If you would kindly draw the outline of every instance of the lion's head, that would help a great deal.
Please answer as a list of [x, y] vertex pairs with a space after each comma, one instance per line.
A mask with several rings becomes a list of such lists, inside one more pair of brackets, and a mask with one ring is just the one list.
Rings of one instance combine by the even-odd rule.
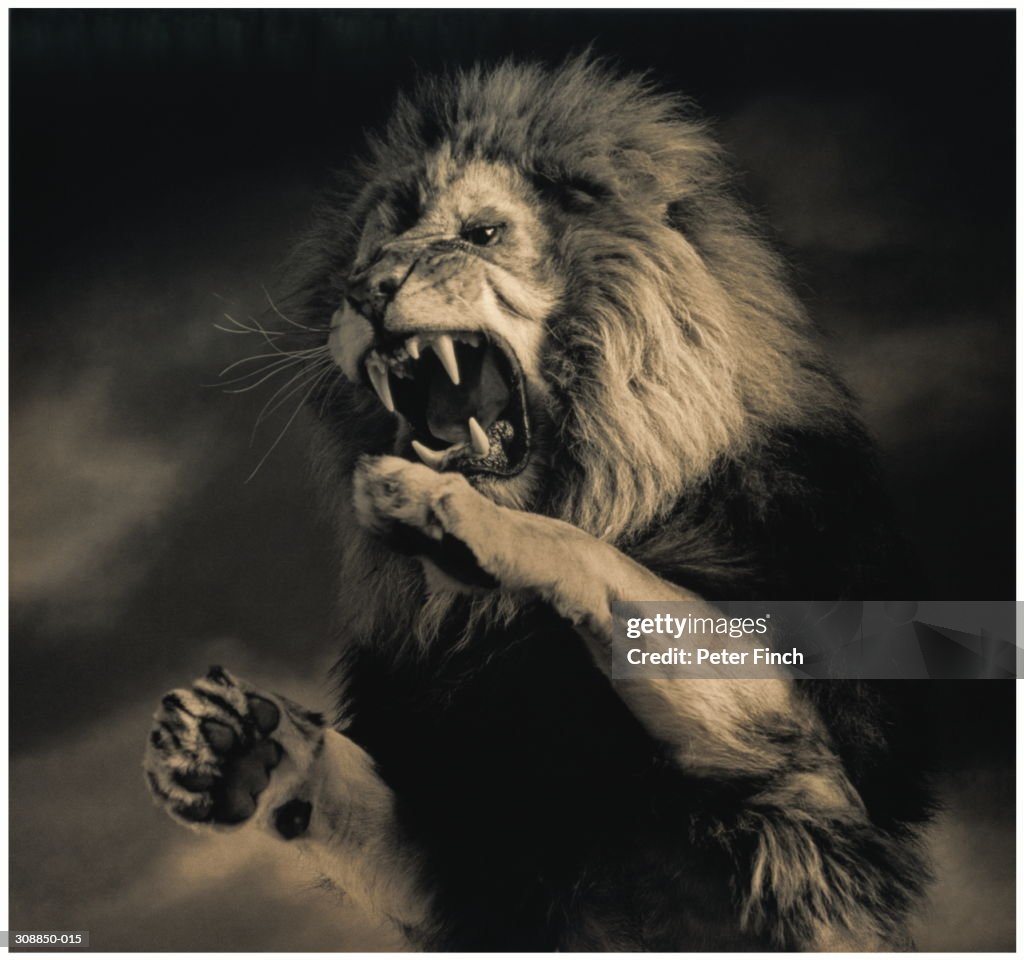
[[508, 64], [427, 82], [411, 97], [401, 97], [390, 121], [371, 145], [348, 199], [327, 204], [318, 229], [306, 245], [306, 319], [330, 324], [329, 347], [341, 381], [333, 429], [347, 466], [361, 452], [394, 452], [444, 470], [459, 470], [499, 502], [553, 514], [614, 542], [636, 540], [721, 462], [756, 444], [774, 428], [832, 417], [844, 404], [813, 341], [801, 308], [787, 290], [779, 262], [732, 195], [720, 149], [687, 102], [655, 91], [643, 77], [623, 76], [586, 56], [554, 69]]

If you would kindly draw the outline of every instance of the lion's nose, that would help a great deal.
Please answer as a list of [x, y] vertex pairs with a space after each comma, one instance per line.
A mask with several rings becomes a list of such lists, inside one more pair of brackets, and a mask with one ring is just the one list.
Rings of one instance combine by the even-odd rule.
[[349, 303], [376, 327], [382, 327], [387, 307], [394, 299], [410, 271], [408, 264], [398, 264], [393, 261], [389, 263], [378, 263], [367, 269], [355, 273], [350, 277], [346, 294]]

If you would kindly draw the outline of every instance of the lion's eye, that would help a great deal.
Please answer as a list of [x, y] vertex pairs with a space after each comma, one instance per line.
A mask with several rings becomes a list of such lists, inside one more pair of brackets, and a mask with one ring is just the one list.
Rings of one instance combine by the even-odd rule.
[[501, 232], [501, 227], [498, 225], [484, 225], [482, 226], [466, 227], [461, 232], [462, 239], [473, 245], [482, 247], [493, 245], [499, 239]]

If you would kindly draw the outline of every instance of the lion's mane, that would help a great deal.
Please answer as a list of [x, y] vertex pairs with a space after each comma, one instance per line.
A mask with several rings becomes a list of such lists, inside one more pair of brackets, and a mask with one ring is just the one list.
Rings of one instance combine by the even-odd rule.
[[[801, 584], [786, 566], [808, 539], [832, 522], [866, 542], [871, 536], [819, 497], [821, 463], [866, 501], [862, 477], [871, 457], [843, 386], [832, 374], [803, 308], [791, 293], [784, 266], [739, 198], [727, 159], [694, 107], [683, 98], [659, 92], [642, 76], [624, 75], [585, 54], [556, 68], [508, 63], [427, 80], [411, 95], [400, 95], [392, 115], [339, 189], [323, 201], [315, 226], [298, 249], [297, 311], [307, 324], [322, 327], [342, 300], [361, 225], [382, 197], [411, 190], [426, 158], [446, 144], [454, 157], [506, 162], [529, 179], [553, 239], [548, 253], [567, 290], [548, 322], [543, 372], [559, 407], [546, 481], [530, 508], [559, 517], [617, 545], [662, 574], [724, 595], [757, 583], [789, 593]], [[394, 426], [364, 390], [332, 382], [318, 472], [339, 526], [347, 582], [375, 569], [380, 602], [362, 606], [360, 631], [397, 630], [395, 596], [414, 596], [420, 588], [417, 569], [359, 536], [350, 514], [348, 478], [358, 455], [390, 452]], [[857, 578], [861, 551], [852, 551], [842, 570], [830, 558], [822, 577]], [[791, 526], [789, 547], [770, 540], [782, 518]], [[478, 601], [478, 609], [515, 611], [507, 600]], [[439, 621], [428, 612], [418, 631], [430, 635]], [[814, 446], [814, 463], [793, 462]], [[808, 566], [823, 567], [817, 547]]]
[[[544, 455], [549, 467], [527, 508], [562, 518], [614, 544], [653, 571], [710, 599], [819, 599], [892, 594], [890, 534], [871, 451], [848, 394], [831, 370], [779, 259], [740, 200], [727, 159], [692, 105], [584, 55], [553, 69], [509, 63], [426, 81], [413, 96], [404, 96], [347, 181], [325, 201], [297, 257], [297, 290], [291, 309], [301, 324], [324, 329], [342, 301], [362, 225], [384, 196], [410, 192], [427, 157], [445, 147], [454, 157], [504, 162], [528, 179], [551, 242], [546, 254], [566, 291], [547, 321], [542, 369], [555, 409]], [[469, 925], [515, 902], [534, 865], [518, 859], [539, 845], [554, 855], [562, 836], [532, 835], [511, 808], [506, 833], [496, 834], [485, 806], [452, 810], [428, 788], [433, 778], [475, 797], [482, 777], [487, 803], [507, 804], [507, 772], [494, 738], [514, 753], [524, 741], [517, 720], [526, 687], [536, 728], [559, 732], [529, 739], [532, 754], [517, 772], [517, 796], [536, 802], [550, 789], [547, 770], [578, 767], [582, 778], [599, 777], [606, 804], [627, 793], [634, 762], [649, 747], [563, 621], [509, 596], [425, 598], [420, 564], [393, 553], [358, 528], [351, 509], [351, 474], [360, 455], [392, 453], [395, 425], [371, 393], [337, 375], [312, 402], [323, 427], [316, 462], [325, 507], [335, 519], [340, 560], [339, 625], [347, 646], [339, 671], [357, 739], [431, 812], [420, 840], [436, 850], [437, 889], [461, 891], [447, 903]], [[825, 697], [810, 689], [876, 823], [894, 827], [925, 817], [924, 796], [892, 735], [898, 723], [879, 724], [853, 687]], [[683, 923], [667, 890], [691, 869], [711, 871], [705, 882], [693, 874], [695, 903], [729, 887], [715, 853], [705, 863], [681, 835], [678, 862], [662, 852], [663, 837], [650, 836], [637, 849], [647, 868], [673, 871], [659, 902], [666, 930]], [[917, 859], [883, 851], [897, 886], [862, 891], [881, 913], [897, 915], [922, 878]], [[458, 865], [476, 864], [482, 841], [499, 843], [508, 876], [491, 877], [484, 901]], [[589, 892], [613, 914], [634, 878], [603, 876], [619, 862], [613, 856], [595, 864]], [[422, 767], [436, 722], [451, 740], [440, 771]], [[663, 787], [674, 803], [696, 805], [716, 784]], [[721, 830], [719, 842], [742, 860], [742, 843]], [[601, 817], [603, 807], [588, 800], [586, 816]]]

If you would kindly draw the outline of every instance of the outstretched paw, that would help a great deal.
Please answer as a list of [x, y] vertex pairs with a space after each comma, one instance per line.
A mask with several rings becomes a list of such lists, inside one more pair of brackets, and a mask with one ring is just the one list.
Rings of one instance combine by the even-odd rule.
[[176, 690], [165, 695], [155, 715], [144, 760], [145, 775], [153, 795], [172, 816], [184, 823], [229, 826], [244, 823], [263, 809], [284, 820], [295, 819], [298, 811], [278, 809], [277, 804], [300, 784], [323, 740], [323, 718], [281, 697], [261, 692], [216, 666], [190, 688]]

